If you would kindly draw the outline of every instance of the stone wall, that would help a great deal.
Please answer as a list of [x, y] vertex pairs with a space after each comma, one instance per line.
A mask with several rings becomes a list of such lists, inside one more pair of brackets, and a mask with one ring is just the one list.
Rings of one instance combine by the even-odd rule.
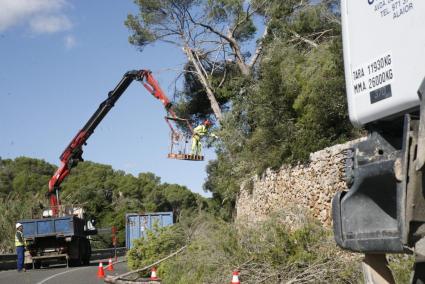
[[346, 189], [344, 174], [344, 166], [345, 150], [358, 140], [342, 144], [336, 145], [311, 154], [309, 163], [294, 166], [284, 165], [278, 171], [268, 170], [260, 177], [255, 177], [243, 184], [236, 202], [236, 222], [253, 223], [266, 219], [268, 215], [274, 212], [279, 211], [286, 206], [295, 206], [306, 209], [323, 224], [327, 227], [331, 227], [331, 201], [336, 192]]

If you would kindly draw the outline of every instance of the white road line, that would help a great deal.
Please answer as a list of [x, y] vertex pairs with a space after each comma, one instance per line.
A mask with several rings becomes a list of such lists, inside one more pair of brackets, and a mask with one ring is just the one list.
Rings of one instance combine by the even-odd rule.
[[45, 283], [50, 280], [60, 275], [61, 275], [71, 272], [83, 269], [92, 268], [91, 266], [88, 266], [84, 267], [72, 269], [67, 270], [53, 275], [40, 281], [41, 282], [37, 282], [37, 284], [41, 284]]

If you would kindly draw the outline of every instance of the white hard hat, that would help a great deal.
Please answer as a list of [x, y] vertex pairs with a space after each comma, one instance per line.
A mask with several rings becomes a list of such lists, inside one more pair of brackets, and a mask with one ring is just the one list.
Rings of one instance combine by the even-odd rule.
[[16, 223], [16, 229], [17, 229], [23, 225], [20, 223]]

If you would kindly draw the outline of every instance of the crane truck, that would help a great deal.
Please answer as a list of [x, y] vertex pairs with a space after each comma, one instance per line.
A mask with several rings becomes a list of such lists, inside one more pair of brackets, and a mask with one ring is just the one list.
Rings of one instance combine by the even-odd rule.
[[415, 264], [410, 283], [425, 283], [425, 108], [425, 37], [422, 30], [425, 25], [425, 0], [341, 0], [341, 8], [346, 89], [350, 119], [355, 126], [364, 127], [368, 132], [366, 140], [356, 143], [346, 153], [345, 173], [348, 190], [337, 193], [332, 202], [333, 227], [335, 239], [338, 245], [344, 249], [365, 254], [364, 269], [366, 283], [393, 283], [394, 279], [387, 268], [385, 255], [390, 253], [413, 254], [415, 258]]
[[[43, 218], [19, 220], [23, 227], [24, 238], [33, 261], [33, 265], [37, 267], [54, 259], [62, 258], [66, 259], [67, 263], [72, 265], [89, 264], [91, 248], [88, 236], [96, 234], [96, 230], [90, 220], [86, 220], [83, 208], [62, 205], [59, 196], [61, 184], [75, 166], [82, 160], [83, 147], [99, 124], [112, 108], [131, 83], [135, 80], [141, 82], [148, 92], [162, 103], [167, 113], [166, 121], [171, 130], [172, 138], [181, 137], [182, 133], [172, 126], [171, 121], [185, 122], [190, 132], [192, 128], [187, 120], [177, 117], [172, 108], [172, 104], [159, 85], [149, 70], [134, 70], [126, 73], [113, 90], [109, 92], [107, 97], [99, 106], [80, 131], [75, 136], [60, 156], [61, 165], [50, 179], [47, 195], [50, 202], [50, 209], [43, 211]], [[200, 160], [200, 157], [190, 157], [194, 160]], [[182, 156], [187, 158], [187, 154]]]

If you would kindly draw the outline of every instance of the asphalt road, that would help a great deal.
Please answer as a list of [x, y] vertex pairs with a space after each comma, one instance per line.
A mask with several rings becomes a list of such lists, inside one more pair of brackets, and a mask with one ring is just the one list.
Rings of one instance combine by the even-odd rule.
[[[90, 266], [67, 268], [62, 265], [52, 266], [48, 268], [37, 269], [19, 273], [15, 270], [3, 271], [0, 272], [0, 284], [25, 284], [29, 283], [42, 284], [61, 284], [84, 283], [90, 284], [105, 283], [102, 279], [97, 278], [97, 273], [99, 260], [92, 261]], [[114, 265], [114, 271], [110, 272], [105, 270], [105, 275], [116, 275], [124, 273], [127, 271], [127, 262], [119, 263]], [[106, 266], [108, 261], [104, 262], [104, 269]]]

